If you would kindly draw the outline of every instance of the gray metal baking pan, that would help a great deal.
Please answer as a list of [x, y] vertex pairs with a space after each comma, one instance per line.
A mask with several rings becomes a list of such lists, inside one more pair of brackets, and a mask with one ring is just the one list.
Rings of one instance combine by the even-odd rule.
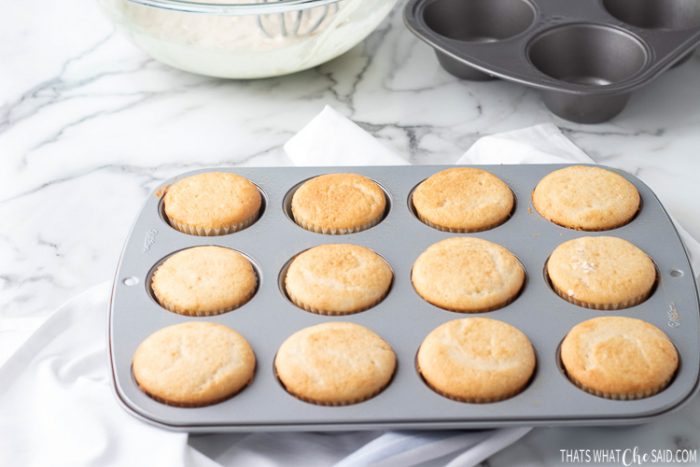
[[[149, 196], [127, 240], [116, 275], [111, 304], [110, 349], [114, 383], [119, 400], [132, 414], [161, 427], [192, 432], [307, 430], [416, 429], [485, 428], [519, 425], [582, 425], [639, 423], [679, 407], [697, 390], [700, 365], [700, 319], [697, 290], [684, 247], [666, 212], [651, 190], [632, 175], [617, 171], [639, 188], [643, 206], [630, 224], [605, 232], [581, 232], [560, 227], [542, 218], [531, 206], [531, 192], [543, 175], [563, 166], [551, 165], [506, 166], [480, 166], [505, 180], [518, 200], [510, 220], [491, 230], [468, 235], [490, 240], [509, 248], [525, 266], [529, 278], [521, 295], [506, 307], [479, 315], [512, 323], [528, 335], [535, 347], [539, 365], [530, 386], [512, 399], [486, 404], [460, 403], [438, 395], [426, 386], [414, 368], [415, 354], [424, 337], [440, 323], [469, 316], [436, 308], [419, 297], [411, 285], [410, 272], [416, 257], [432, 243], [456, 235], [439, 231], [421, 223], [411, 211], [410, 193], [417, 184], [445, 166], [284, 168], [220, 168], [214, 170], [235, 171], [256, 183], [265, 199], [264, 212], [256, 223], [242, 231], [225, 236], [201, 237], [186, 235], [171, 228], [161, 213], [160, 189]], [[225, 324], [244, 334], [255, 351], [258, 365], [253, 382], [239, 394], [221, 403], [203, 408], [180, 408], [161, 404], [140, 391], [131, 374], [131, 357], [141, 341], [161, 327], [192, 320], [203, 320]], [[280, 344], [298, 329], [328, 321], [350, 321], [370, 327], [386, 339], [397, 353], [398, 369], [392, 382], [380, 395], [361, 403], [337, 408], [308, 404], [287, 393], [275, 377], [272, 361]], [[655, 396], [635, 401], [614, 401], [590, 395], [573, 385], [559, 368], [557, 347], [569, 329], [581, 321], [603, 315], [640, 317], [668, 333], [680, 353], [681, 367], [669, 387]], [[551, 251], [563, 241], [586, 235], [615, 235], [632, 241], [652, 257], [658, 268], [658, 283], [652, 296], [642, 304], [624, 310], [604, 312], [582, 308], [560, 298], [550, 289], [542, 270]], [[364, 312], [342, 317], [330, 317], [308, 313], [289, 302], [279, 285], [286, 264], [296, 254], [317, 244], [347, 242], [368, 246], [386, 258], [396, 275], [390, 293], [380, 304]], [[247, 255], [256, 267], [261, 281], [255, 297], [239, 309], [214, 317], [191, 318], [166, 311], [151, 297], [149, 279], [152, 268], [171, 253], [196, 245], [219, 245], [235, 249]], [[378, 182], [385, 191], [390, 205], [383, 222], [368, 230], [354, 234], [333, 236], [308, 232], [295, 224], [288, 213], [288, 200], [296, 185], [318, 174], [351, 171], [362, 174]]]
[[623, 110], [632, 92], [648, 83], [670, 67], [688, 58], [700, 41], [700, 2], [695, 0], [409, 0], [404, 11], [405, 22], [411, 31], [435, 49], [440, 63], [448, 72], [463, 79], [478, 80], [501, 78], [538, 89], [547, 107], [555, 114], [565, 119], [582, 123], [597, 123], [611, 119]]

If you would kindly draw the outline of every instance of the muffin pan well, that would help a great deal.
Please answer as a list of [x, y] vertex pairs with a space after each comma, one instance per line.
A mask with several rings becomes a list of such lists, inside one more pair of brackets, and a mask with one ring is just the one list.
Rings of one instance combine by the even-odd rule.
[[[553, 224], [539, 215], [530, 202], [531, 194], [540, 179], [561, 165], [477, 166], [501, 178], [512, 190], [518, 202], [510, 218], [495, 228], [477, 233], [461, 234], [440, 231], [423, 224], [411, 211], [410, 192], [423, 180], [447, 166], [276, 168], [219, 168], [210, 170], [231, 171], [251, 179], [265, 196], [266, 208], [256, 223], [241, 231], [224, 236], [200, 237], [180, 233], [168, 225], [160, 214], [162, 190], [174, 180], [165, 183], [148, 198], [127, 240], [115, 278], [110, 313], [110, 352], [116, 395], [128, 411], [146, 421], [170, 429], [194, 432], [232, 431], [486, 428], [520, 425], [582, 425], [638, 423], [680, 407], [697, 390], [700, 367], [700, 310], [697, 291], [687, 254], [668, 215], [651, 190], [634, 176], [615, 170], [637, 187], [642, 199], [642, 208], [632, 222], [616, 229], [597, 232], [576, 231]], [[209, 407], [179, 408], [157, 402], [139, 390], [130, 370], [134, 350], [148, 335], [165, 326], [194, 320], [222, 323], [244, 335], [257, 355], [257, 371], [251, 384], [233, 398]], [[522, 393], [500, 402], [481, 404], [457, 402], [436, 394], [422, 380], [415, 367], [416, 352], [424, 338], [440, 324], [471, 315], [503, 320], [527, 334], [537, 353], [537, 370], [531, 383]], [[312, 405], [289, 395], [275, 377], [273, 363], [278, 347], [293, 333], [305, 327], [332, 321], [357, 323], [372, 329], [394, 348], [399, 364], [391, 384], [377, 396], [362, 403], [338, 407]], [[572, 326], [591, 318], [605, 315], [635, 317], [655, 325], [668, 335], [679, 352], [681, 364], [673, 382], [664, 390], [649, 398], [620, 402], [594, 396], [574, 386], [561, 371], [558, 361], [558, 346]], [[504, 308], [474, 315], [450, 312], [429, 304], [415, 292], [410, 279], [413, 262], [430, 244], [455, 236], [472, 236], [496, 242], [515, 254], [527, 271], [526, 285], [518, 297]], [[543, 273], [545, 262], [555, 247], [568, 239], [611, 234], [628, 240], [650, 255], [658, 269], [658, 282], [652, 295], [643, 303], [623, 310], [601, 311], [583, 308], [563, 300], [551, 290]], [[351, 243], [369, 247], [387, 260], [394, 272], [393, 285], [384, 300], [366, 311], [344, 316], [325, 316], [306, 312], [290, 302], [280, 288], [279, 277], [291, 257], [313, 246], [329, 243]], [[187, 317], [164, 310], [151, 296], [148, 283], [150, 270], [171, 253], [196, 245], [218, 245], [235, 249], [250, 258], [260, 277], [257, 293], [249, 302], [231, 312], [209, 317]], [[339, 172], [357, 172], [377, 182], [385, 191], [390, 203], [384, 220], [369, 230], [345, 235], [325, 235], [303, 230], [285, 213], [285, 198], [295, 185], [316, 175]]]
[[693, 0], [584, 0], [567, 2], [558, 0], [409, 0], [404, 12], [406, 24], [418, 37], [433, 47], [443, 68], [459, 78], [472, 80], [505, 79], [539, 89], [546, 106], [555, 114], [568, 120], [584, 123], [597, 123], [611, 119], [623, 110], [632, 92], [648, 83], [670, 67], [686, 59], [700, 42], [700, 2]]

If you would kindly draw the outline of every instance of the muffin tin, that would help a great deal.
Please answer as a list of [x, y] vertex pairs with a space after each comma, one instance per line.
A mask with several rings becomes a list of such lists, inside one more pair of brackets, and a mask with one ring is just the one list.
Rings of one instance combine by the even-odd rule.
[[[532, 191], [542, 177], [563, 165], [504, 166], [478, 166], [500, 177], [514, 192], [517, 202], [510, 220], [490, 230], [471, 234], [456, 234], [439, 231], [420, 222], [411, 210], [410, 195], [415, 185], [446, 166], [282, 168], [223, 168], [210, 170], [231, 171], [247, 177], [258, 186], [265, 199], [265, 208], [257, 222], [242, 231], [223, 236], [201, 237], [183, 234], [170, 227], [162, 214], [161, 195], [171, 179], [149, 197], [127, 240], [115, 278], [110, 311], [110, 356], [117, 396], [128, 411], [149, 422], [170, 429], [194, 432], [234, 431], [487, 428], [518, 425], [581, 425], [638, 423], [679, 407], [697, 390], [700, 365], [700, 311], [696, 286], [686, 252], [668, 215], [651, 190], [632, 175], [615, 170], [638, 188], [643, 206], [632, 222], [617, 229], [599, 232], [574, 231], [548, 222], [535, 211], [530, 201]], [[158, 403], [139, 390], [131, 374], [131, 359], [138, 344], [161, 327], [192, 320], [219, 322], [241, 332], [256, 352], [257, 368], [253, 382], [235, 397], [215, 405], [198, 408], [179, 408]], [[471, 404], [450, 400], [428, 389], [415, 369], [415, 354], [426, 335], [443, 322], [470, 316], [495, 318], [514, 325], [529, 337], [537, 353], [538, 366], [531, 384], [517, 396], [497, 403]], [[276, 351], [285, 339], [302, 328], [329, 321], [350, 321], [369, 327], [393, 345], [399, 364], [392, 383], [375, 398], [353, 405], [332, 407], [309, 404], [289, 395], [275, 377], [273, 363]], [[569, 381], [558, 363], [558, 345], [574, 324], [603, 315], [638, 317], [664, 330], [678, 349], [681, 365], [670, 387], [652, 397], [630, 401], [607, 400], [584, 392]], [[501, 244], [517, 256], [526, 269], [527, 283], [517, 299], [501, 309], [474, 315], [451, 312], [432, 306], [416, 294], [409, 277], [414, 260], [432, 243], [454, 236], [475, 236]], [[542, 270], [551, 251], [563, 241], [587, 235], [614, 235], [627, 239], [651, 255], [658, 269], [658, 282], [652, 296], [640, 305], [617, 311], [597, 311], [570, 304], [551, 290]], [[298, 252], [323, 243], [352, 243], [367, 246], [383, 256], [393, 268], [394, 282], [387, 297], [372, 309], [346, 316], [323, 316], [304, 311], [289, 302], [280, 284], [287, 264]], [[243, 252], [256, 267], [260, 280], [258, 291], [248, 303], [233, 311], [213, 317], [186, 317], [165, 310], [151, 297], [149, 282], [154, 266], [173, 252], [199, 245], [220, 245]], [[366, 231], [344, 235], [325, 235], [306, 231], [294, 223], [289, 210], [290, 193], [302, 182], [319, 174], [351, 171], [374, 179], [386, 192], [389, 206], [382, 222]]]
[[700, 2], [693, 0], [584, 0], [572, 1], [550, 0], [410, 0], [404, 10], [405, 22], [411, 31], [435, 49], [441, 65], [450, 73], [460, 78], [474, 80], [501, 78], [539, 89], [546, 106], [555, 114], [568, 120], [584, 123], [597, 123], [611, 119], [624, 109], [631, 92], [647, 84], [667, 69], [688, 57], [700, 41]]

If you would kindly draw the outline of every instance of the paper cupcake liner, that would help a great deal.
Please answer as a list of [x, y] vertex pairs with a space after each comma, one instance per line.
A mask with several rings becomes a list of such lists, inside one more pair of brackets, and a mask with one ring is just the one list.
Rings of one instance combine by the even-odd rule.
[[[253, 298], [257, 291], [259, 283], [256, 272], [256, 282], [251, 290], [251, 292], [240, 300], [225, 307], [206, 310], [195, 310], [181, 306], [166, 297], [159, 296], [153, 287], [153, 280], [149, 285], [151, 291], [155, 299], [162, 307], [171, 312], [186, 316], [198, 316], [196, 317], [213, 316], [218, 315], [232, 311], [244, 305]], [[153, 273], [157, 272], [158, 268]]]
[[622, 219], [616, 223], [597, 228], [591, 227], [584, 227], [556, 220], [551, 217], [545, 208], [538, 207], [538, 203], [535, 203], [534, 190], [531, 195], [531, 201], [532, 205], [539, 215], [548, 221], [554, 224], [571, 230], [591, 232], [598, 232], [616, 229], [628, 224], [632, 222], [638, 215], [642, 208], [643, 201], [640, 199], [639, 205], [634, 213], [626, 219]]
[[423, 216], [414, 208], [417, 216], [421, 222], [437, 230], [445, 232], [456, 233], [473, 233], [485, 231], [492, 229], [507, 222], [511, 216], [512, 212], [507, 215], [503, 220], [494, 223], [488, 224], [478, 228], [452, 228], [443, 226], [432, 222]]
[[361, 397], [339, 402], [329, 402], [319, 401], [305, 396], [289, 389], [280, 378], [275, 365], [274, 373], [277, 379], [287, 393], [298, 399], [308, 403], [321, 406], [336, 407], [356, 404], [374, 398], [386, 389], [391, 384], [397, 368], [395, 368], [393, 373], [385, 385], [384, 385], [376, 391], [368, 395]]
[[485, 397], [478, 397], [470, 398], [460, 397], [440, 390], [431, 384], [422, 372], [416, 360], [415, 367], [424, 383], [434, 392], [446, 398], [454, 401], [467, 403], [482, 404], [498, 402], [504, 400], [509, 399], [523, 392], [528, 386], [532, 380], [534, 372], [525, 384], [511, 392], [497, 396], [487, 398]]
[[466, 310], [458, 308], [445, 306], [437, 303], [427, 298], [419, 292], [412, 280], [412, 285], [417, 294], [425, 301], [437, 307], [451, 312], [467, 314], [471, 314], [484, 313], [500, 309], [508, 305], [517, 299], [522, 292], [525, 286], [525, 279], [518, 290], [515, 294], [504, 301], [498, 302], [497, 304], [487, 307]]
[[187, 316], [198, 316], [198, 317], [218, 315], [232, 311], [244, 305], [255, 295], [255, 288], [253, 292], [237, 303], [227, 307], [209, 310], [193, 310], [180, 306], [169, 300], [158, 296], [154, 293], [154, 295], [161, 306], [171, 312]]
[[366, 306], [349, 311], [345, 311], [339, 312], [313, 306], [300, 300], [291, 293], [287, 288], [286, 283], [285, 284], [285, 291], [290, 300], [294, 304], [305, 311], [319, 315], [332, 316], [344, 316], [359, 313], [365, 311], [374, 307], [384, 300], [388, 294], [389, 289], [378, 299]]
[[310, 403], [315, 405], [333, 407], [343, 406], [356, 404], [370, 399], [375, 397], [381, 393], [388, 385], [383, 387], [379, 390], [365, 397], [352, 399], [350, 400], [339, 402], [329, 402], [319, 401], [311, 398], [305, 397], [300, 394], [294, 392], [290, 390], [283, 384], [283, 386], [288, 393], [296, 398], [305, 402]]
[[383, 216], [380, 216], [370, 222], [356, 227], [341, 229], [322, 227], [302, 220], [295, 217], [295, 223], [306, 230], [308, 230], [317, 233], [329, 235], [341, 235], [354, 233], [366, 230], [375, 226], [383, 220]]
[[555, 293], [567, 301], [581, 307], [604, 311], [618, 310], [635, 306], [643, 302], [649, 298], [654, 288], [653, 286], [649, 291], [644, 294], [637, 296], [627, 300], [615, 303], [604, 303], [598, 304], [580, 300], [571, 296], [562, 289], [556, 286], [550, 278], [547, 272], [547, 279]]
[[555, 220], [538, 209], [537, 206], [534, 206], [536, 211], [546, 220], [554, 224], [571, 230], [587, 232], [601, 232], [616, 229], [631, 223], [637, 216], [641, 209], [639, 209], [628, 219], [617, 223], [595, 228], [591, 227], [585, 227]]
[[217, 236], [230, 234], [244, 229], [253, 224], [258, 218], [257, 214], [242, 222], [226, 226], [216, 227], [196, 225], [176, 221], [168, 218], [170, 225], [177, 230], [190, 235], [201, 236]]
[[[238, 389], [230, 394], [224, 396], [210, 401], [198, 403], [174, 402], [162, 397], [156, 395], [149, 391], [140, 384], [137, 378], [133, 376], [135, 382], [138, 388], [145, 394], [152, 399], [158, 402], [169, 406], [187, 408], [203, 407], [218, 404], [234, 397], [240, 393], [252, 383], [254, 376], [250, 378], [247, 382]], [[133, 369], [131, 374], [133, 375]], [[253, 374], [255, 373], [255, 368]]]
[[473, 314], [484, 313], [496, 310], [504, 307], [508, 305], [514, 301], [520, 294], [521, 288], [516, 295], [503, 302], [499, 302], [498, 304], [488, 307], [473, 309], [466, 310], [452, 307], [447, 307], [440, 304], [435, 303], [427, 299], [419, 294], [424, 300], [433, 305], [440, 308], [451, 312], [467, 314]]
[[667, 388], [675, 376], [675, 373], [660, 385], [645, 389], [647, 390], [630, 393], [611, 393], [598, 390], [588, 387], [568, 373], [564, 367], [565, 373], [568, 379], [576, 386], [580, 389], [595, 396], [613, 400], [636, 400], [650, 397], [661, 392], [662, 391]]

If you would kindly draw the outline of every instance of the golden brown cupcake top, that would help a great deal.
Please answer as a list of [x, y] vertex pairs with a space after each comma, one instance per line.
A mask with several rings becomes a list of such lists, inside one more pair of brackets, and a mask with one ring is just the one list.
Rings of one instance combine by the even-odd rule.
[[499, 178], [484, 170], [473, 168], [452, 168], [436, 173], [418, 185], [412, 195], [412, 202], [416, 212], [421, 221], [440, 230], [455, 232], [474, 232], [492, 228], [504, 222], [509, 217], [514, 205], [514, 197], [509, 187]]
[[630, 242], [617, 237], [601, 236], [599, 237], [582, 237], [565, 242], [557, 247], [548, 259], [546, 268], [549, 279], [555, 291], [566, 300], [581, 306], [597, 309], [618, 309], [633, 306], [644, 301], [650, 294], [656, 281], [656, 269], [651, 259], [641, 250]]
[[361, 311], [373, 306], [383, 299], [390, 287], [393, 275], [392, 270], [383, 258], [368, 248], [356, 245], [344, 244], [328, 244], [315, 247], [303, 252], [292, 260], [285, 277], [285, 288], [291, 300], [303, 309], [322, 314], [347, 314]]
[[340, 322], [329, 322], [302, 329], [288, 338], [279, 349], [275, 361], [275, 370], [281, 382], [289, 393], [305, 401], [322, 405], [343, 405], [357, 403], [375, 396], [389, 384], [396, 367], [396, 358], [391, 346], [371, 330], [357, 324]]
[[665, 333], [653, 325], [638, 319], [623, 317], [599, 317], [581, 323], [572, 328], [561, 345], [561, 360], [567, 374], [572, 381], [584, 390], [603, 397], [615, 399], [636, 399], [650, 396], [664, 389], [670, 382], [677, 369], [679, 361], [676, 349]]
[[197, 316], [217, 314], [229, 311], [242, 305], [254, 295], [257, 285], [257, 275], [249, 260], [236, 251], [226, 248], [214, 246], [204, 246], [186, 249], [175, 253], [158, 266], [152, 277], [151, 287], [158, 302], [167, 309], [180, 314]]
[[206, 172], [184, 178], [169, 186], [163, 199], [164, 211], [171, 225], [178, 230], [195, 235], [221, 235], [243, 229], [255, 221], [259, 214], [262, 203], [262, 197], [256, 186], [246, 178], [229, 172]]
[[255, 356], [247, 341], [235, 331], [221, 324], [202, 322], [188, 322], [163, 328], [152, 334], [139, 345], [133, 357], [132, 369], [134, 377], [141, 389], [147, 394], [158, 401], [177, 406], [201, 406], [216, 403], [231, 397], [242, 389], [252, 380], [255, 368]]
[[525, 272], [517, 258], [504, 247], [482, 239], [470, 237], [454, 237], [433, 244], [420, 255], [414, 264], [411, 275], [413, 284], [419, 295], [432, 304], [448, 310], [462, 312], [476, 312], [487, 311], [504, 306], [515, 298], [524, 284]]
[[588, 166], [573, 166], [554, 171], [543, 178], [533, 192], [533, 205], [541, 215], [552, 222], [568, 228], [591, 231], [612, 229], [628, 223], [636, 214], [640, 206], [640, 196], [634, 185], [618, 174], [601, 168]]
[[386, 198], [384, 192], [375, 182], [361, 175], [350, 173], [337, 173], [318, 176], [307, 181], [298, 188], [292, 197], [291, 206], [292, 212], [295, 222], [307, 230], [328, 234], [343, 234], [355, 232], [367, 229], [380, 222], [386, 208]]
[[534, 350], [527, 336], [516, 328], [504, 322], [491, 319], [475, 317], [449, 321], [435, 328], [425, 339], [419, 348], [416, 366], [428, 385], [443, 396], [460, 401], [481, 403], [502, 400], [513, 396], [522, 391], [530, 380], [535, 370], [536, 360]]

